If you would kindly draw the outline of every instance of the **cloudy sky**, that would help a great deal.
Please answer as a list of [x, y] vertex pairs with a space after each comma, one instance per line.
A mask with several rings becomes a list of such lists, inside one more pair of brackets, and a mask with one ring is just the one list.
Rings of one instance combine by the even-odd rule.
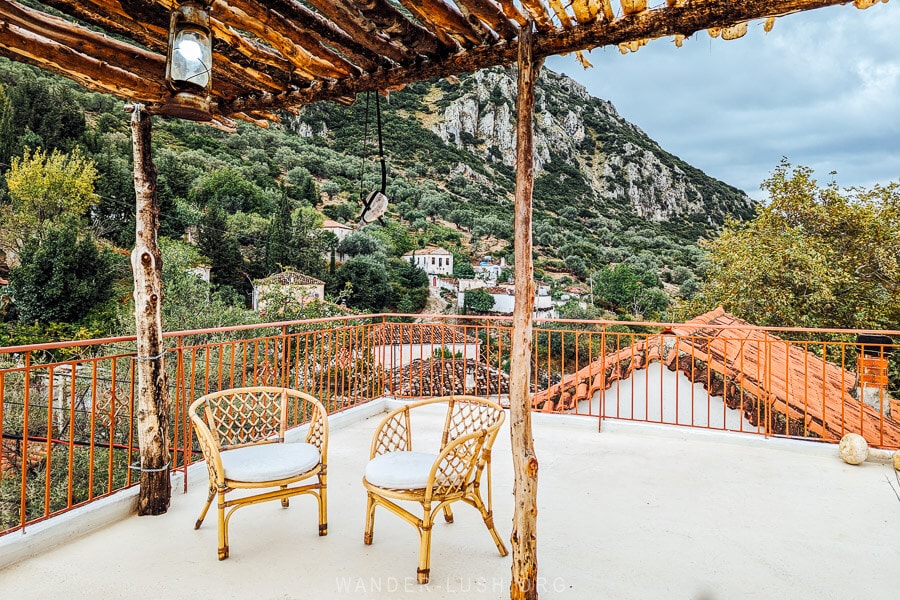
[[779, 18], [772, 32], [765, 34], [761, 21], [752, 22], [747, 36], [730, 42], [711, 38], [704, 31], [696, 34], [678, 49], [670, 38], [652, 41], [635, 53], [622, 56], [616, 48], [597, 49], [587, 56], [595, 68], [585, 71], [570, 56], [547, 59], [546, 67], [567, 74], [586, 86], [592, 95], [612, 101], [618, 111], [668, 150], [689, 163], [761, 200], [766, 196], [758, 187], [782, 158], [814, 169], [819, 182], [829, 181], [833, 170], [841, 187], [900, 181], [900, 0], [895, 0], [861, 11], [851, 6], [837, 6]]

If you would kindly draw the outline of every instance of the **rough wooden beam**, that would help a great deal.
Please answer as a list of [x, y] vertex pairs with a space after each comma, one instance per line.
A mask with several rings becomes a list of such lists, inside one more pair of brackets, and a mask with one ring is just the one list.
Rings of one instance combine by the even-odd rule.
[[225, 22], [238, 29], [252, 33], [272, 46], [296, 68], [305, 78], [332, 77], [337, 78], [360, 73], [360, 69], [321, 44], [319, 39], [302, 30], [280, 14], [251, 1], [245, 0], [232, 0], [227, 3], [222, 0], [216, 0], [212, 5], [212, 13], [216, 15], [218, 21]]
[[570, 16], [567, 12], [561, 1], [562, 0], [547, 0], [550, 6], [563, 28], [571, 28], [573, 24]]
[[595, 21], [601, 10], [600, 0], [573, 0], [571, 5], [577, 22], [582, 25], [591, 23]]
[[538, 31], [544, 32], [553, 31], [555, 28], [545, 6], [541, 0], [521, 0], [522, 5], [529, 17], [533, 20]]
[[335, 25], [296, 0], [271, 0], [268, 4], [286, 17], [293, 21], [298, 27], [321, 36], [323, 40], [367, 71], [375, 69], [379, 66], [390, 66], [390, 61], [353, 38]]
[[98, 0], [43, 0], [43, 3], [84, 22], [141, 44], [152, 50], [165, 54], [167, 49], [168, 22], [150, 21], [135, 21], [123, 8], [120, 2], [113, 0], [102, 1]]
[[0, 0], [0, 21], [20, 27], [35, 34], [54, 41], [75, 51], [103, 62], [109, 63], [138, 76], [157, 81], [164, 80], [166, 55], [161, 55], [84, 28], [73, 27], [73, 23], [62, 18], [49, 15], [9, 0]]
[[490, 34], [484, 28], [480, 20], [470, 15], [466, 17], [454, 6], [442, 0], [400, 0], [401, 4], [406, 8], [447, 46], [459, 44], [465, 47], [469, 47], [474, 44], [479, 44], [489, 40], [493, 41]]
[[352, 16], [341, 6], [333, 0], [308, 0], [309, 4], [353, 38], [371, 50], [388, 58], [396, 63], [403, 63], [413, 59], [415, 55], [412, 51], [392, 41], [386, 33], [381, 31], [370, 22], [358, 15]]
[[134, 369], [137, 373], [137, 427], [140, 451], [140, 489], [138, 507], [138, 515], [158, 515], [167, 512], [171, 496], [169, 437], [169, 400], [161, 319], [162, 287], [161, 281], [162, 259], [157, 240], [160, 209], [156, 190], [157, 176], [151, 157], [151, 116], [137, 104], [132, 114], [131, 124], [133, 143], [134, 171], [134, 183], [136, 198], [136, 239], [131, 258], [134, 280], [134, 292], [137, 346]]
[[505, 1], [500, 3], [501, 9], [506, 16], [520, 27], [524, 26], [528, 23], [528, 19], [518, 8], [513, 2]]
[[391, 0], [309, 0], [312, 5], [339, 26], [343, 27], [348, 21], [352, 22], [357, 30], [362, 30], [368, 35], [384, 34], [412, 54], [419, 54], [429, 57], [437, 57], [447, 54], [450, 49], [443, 46], [435, 36], [420, 25], [411, 21], [392, 4]]
[[[721, 27], [744, 21], [843, 4], [847, 0], [743, 0], [736, 2], [729, 0], [696, 0], [689, 6], [665, 6], [611, 22], [601, 21], [564, 31], [535, 34], [534, 56], [541, 58], [552, 55], [651, 38], [656, 38], [678, 34], [687, 36], [710, 27]], [[248, 96], [220, 106], [224, 114], [246, 110], [267, 109], [283, 105], [299, 105], [346, 96], [353, 96], [360, 92], [381, 90], [415, 81], [461, 74], [496, 65], [509, 65], [516, 61], [517, 45], [501, 42], [492, 46], [481, 46], [440, 61], [427, 61], [408, 67], [399, 67], [361, 76], [357, 78], [312, 85], [305, 88], [268, 97]]]
[[530, 392], [534, 297], [534, 277], [532, 251], [532, 194], [534, 182], [534, 152], [533, 131], [535, 88], [542, 60], [533, 58], [533, 36], [531, 24], [521, 28], [518, 47], [516, 172], [514, 203], [514, 256], [515, 296], [510, 356], [509, 394], [510, 398], [510, 430], [514, 476], [514, 511], [511, 536], [512, 559], [510, 593], [511, 600], [538, 599], [537, 539], [537, 507], [538, 461], [535, 453], [531, 422], [531, 396]]
[[151, 80], [74, 50], [63, 44], [8, 22], [0, 22], [0, 54], [17, 61], [25, 62], [73, 80], [91, 90], [115, 95], [121, 98], [132, 98], [147, 102], [159, 102], [169, 94], [166, 88]]
[[463, 11], [483, 21], [497, 33], [501, 37], [508, 40], [515, 38], [518, 34], [519, 27], [513, 24], [496, 3], [491, 0], [455, 0]]
[[[46, 0], [44, 3], [87, 24], [97, 27], [109, 33], [133, 40], [155, 52], [165, 55], [167, 50], [168, 24], [161, 26], [155, 23], [133, 21], [120, 3], [108, 2], [102, 3], [92, 0]], [[236, 86], [248, 89], [260, 88], [272, 92], [281, 92], [289, 89], [285, 83], [289, 78], [288, 74], [251, 60], [240, 54], [230, 46], [214, 39], [214, 56], [213, 90], [221, 90], [221, 85], [217, 85], [217, 81], [224, 81]]]

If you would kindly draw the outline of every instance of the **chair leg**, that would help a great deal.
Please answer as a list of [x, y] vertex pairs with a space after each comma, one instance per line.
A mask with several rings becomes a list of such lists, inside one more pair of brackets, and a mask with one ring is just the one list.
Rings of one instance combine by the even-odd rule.
[[364, 543], [368, 545], [372, 544], [373, 538], [375, 507], [376, 507], [372, 492], [367, 492], [366, 524], [365, 526]]
[[443, 511], [444, 517], [446, 523], [453, 523], [454, 519], [452, 511], [449, 504], [443, 507]]
[[[284, 509], [289, 507], [289, 497], [285, 497], [281, 499], [281, 505]], [[288, 486], [284, 485], [280, 487], [281, 490], [285, 490]]]
[[194, 528], [195, 530], [200, 528], [211, 505], [212, 501], [216, 494], [216, 489], [212, 486], [209, 491], [208, 497], [206, 502], [197, 520], [196, 520]]
[[431, 517], [429, 508], [425, 508], [425, 515], [420, 532], [420, 543], [419, 562], [417, 570], [417, 579], [419, 584], [427, 584], [430, 576], [430, 553], [432, 526], [433, 524]]
[[227, 520], [225, 516], [225, 502], [224, 491], [218, 491], [218, 541], [219, 545], [218, 552], [218, 556], [219, 560], [225, 560], [229, 555], [227, 524]]
[[481, 514], [485, 524], [489, 531], [501, 556], [506, 556], [508, 552], [494, 525], [493, 521], [492, 512], [487, 509], [477, 490], [470, 497], [473, 503], [478, 509]]
[[327, 492], [326, 477], [323, 473], [318, 476], [320, 487], [319, 492], [317, 496], [319, 512], [319, 536], [327, 536]]

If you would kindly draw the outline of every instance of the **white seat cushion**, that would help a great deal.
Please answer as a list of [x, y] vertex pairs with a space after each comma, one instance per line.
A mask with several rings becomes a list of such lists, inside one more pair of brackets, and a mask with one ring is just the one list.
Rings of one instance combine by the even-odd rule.
[[234, 481], [255, 483], [288, 478], [302, 474], [314, 468], [320, 461], [320, 453], [316, 446], [306, 443], [269, 443], [223, 451], [221, 457], [225, 478]]
[[368, 463], [365, 470], [365, 479], [370, 483], [379, 487], [390, 489], [420, 489], [426, 486], [430, 471], [438, 455], [434, 454], [410, 451], [394, 451], [377, 456]]

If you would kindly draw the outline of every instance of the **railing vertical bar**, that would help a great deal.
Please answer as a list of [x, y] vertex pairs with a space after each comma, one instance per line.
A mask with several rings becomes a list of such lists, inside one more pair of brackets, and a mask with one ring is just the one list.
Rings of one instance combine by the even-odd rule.
[[20, 525], [23, 531], [25, 530], [26, 517], [27, 481], [28, 466], [27, 464], [28, 456], [30, 421], [30, 406], [31, 352], [26, 352], [24, 359], [25, 368], [24, 372], [23, 411], [22, 457], [22, 463], [20, 473], [21, 484], [20, 495]]
[[[135, 431], [135, 413], [137, 381], [137, 365], [134, 358], [130, 361], [129, 368], [129, 385], [130, 383], [128, 410], [128, 449], [126, 459], [126, 465], [130, 465], [136, 453], [139, 461], [140, 459], [139, 452], [135, 452], [135, 445], [134, 441]], [[108, 492], [112, 492], [114, 487], [114, 473], [113, 471], [114, 461], [112, 460], [114, 453], [113, 439], [111, 435], [110, 446], [110, 460], [109, 464], [110, 470], [108, 478]], [[126, 469], [126, 484], [131, 485], [133, 478], [133, 471], [130, 469]]]
[[[68, 426], [69, 430], [68, 441], [67, 496], [67, 508], [71, 507], [73, 503], [74, 456], [75, 415], [76, 399], [76, 376], [77, 364], [73, 362], [70, 377], [70, 392], [69, 421]], [[96, 383], [92, 380], [91, 387]]]
[[44, 517], [49, 516], [50, 512], [50, 498], [51, 494], [50, 477], [52, 470], [52, 453], [51, 440], [55, 437], [53, 429], [53, 413], [55, 368], [50, 366], [47, 373], [48, 385], [46, 403], [46, 426], [45, 457], [45, 472], [44, 477], [45, 481], [44, 500]]

